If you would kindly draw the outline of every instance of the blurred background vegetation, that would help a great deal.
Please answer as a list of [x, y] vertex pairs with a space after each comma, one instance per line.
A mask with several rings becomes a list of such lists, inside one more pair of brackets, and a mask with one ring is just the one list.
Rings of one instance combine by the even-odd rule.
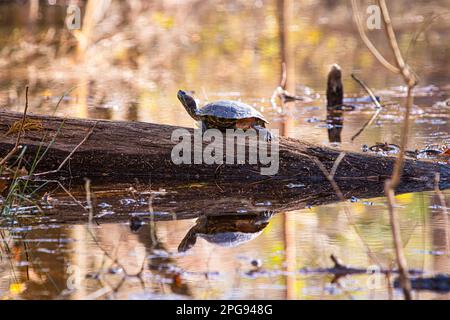
[[[278, 83], [281, 63], [280, 35], [280, 15], [286, 1], [292, 11], [283, 13], [290, 17], [284, 30], [289, 34], [288, 51], [294, 59], [293, 64], [296, 83], [320, 90], [324, 88], [324, 74], [331, 63], [338, 62], [346, 72], [356, 71], [370, 76], [371, 85], [380, 88], [397, 83], [395, 77], [384, 71], [364, 47], [353, 24], [350, 1], [276, 0], [215, 0], [211, 1], [189, 0], [146, 1], [142, 0], [74, 0], [68, 1], [54, 0], [0, 1], [0, 69], [0, 86], [12, 90], [7, 97], [2, 95], [1, 104], [11, 105], [27, 83], [31, 83], [31, 93], [45, 89], [68, 89], [72, 84], [91, 83], [88, 91], [96, 92], [117, 87], [125, 95], [145, 91], [156, 104], [163, 94], [171, 95], [170, 103], [176, 103], [173, 92], [179, 87], [208, 92], [239, 92], [245, 96], [267, 97]], [[398, 0], [389, 3], [401, 46], [413, 67], [426, 84], [448, 84], [450, 49], [448, 30], [450, 19], [448, 0], [416, 1]], [[76, 5], [80, 8], [82, 21], [80, 30], [69, 30], [65, 25], [68, 5]], [[381, 50], [386, 49], [383, 31], [374, 30], [369, 33]], [[352, 91], [356, 89], [355, 84], [345, 78], [347, 87]], [[371, 1], [363, 1], [361, 5], [363, 15]]]

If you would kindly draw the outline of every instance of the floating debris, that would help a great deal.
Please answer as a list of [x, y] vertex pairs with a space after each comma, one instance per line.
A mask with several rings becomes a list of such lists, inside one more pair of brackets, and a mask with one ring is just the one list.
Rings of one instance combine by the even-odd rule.
[[36, 252], [37, 251], [38, 252], [50, 254], [54, 254], [57, 253], [57, 250], [52, 250], [45, 248], [37, 248]]
[[113, 274], [120, 274], [124, 271], [123, 270], [121, 267], [117, 266], [113, 266], [108, 269], [108, 273]]
[[101, 218], [105, 216], [107, 216], [114, 215], [115, 213], [114, 211], [106, 210], [101, 210], [99, 214], [95, 215], [94, 218]]
[[94, 272], [95, 271], [91, 272], [88, 272], [85, 276], [86, 279], [93, 279], [97, 280], [100, 279], [100, 273], [98, 272]]
[[317, 123], [325, 121], [316, 117], [311, 117], [313, 118], [307, 118], [306, 121], [308, 123]]
[[266, 201], [262, 202], [259, 202], [254, 205], [258, 206], [271, 206], [272, 204], [272, 202], [270, 201]]
[[431, 107], [438, 109], [446, 108], [450, 107], [450, 99], [448, 99], [444, 101], [439, 101], [432, 105], [434, 106]]
[[411, 252], [419, 254], [425, 254], [429, 255], [440, 256], [446, 254], [446, 252], [444, 251], [431, 250], [427, 250], [413, 249], [415, 250], [411, 250]]
[[103, 202], [99, 204], [98, 203], [98, 207], [103, 208], [108, 208], [112, 207], [110, 204]]
[[[414, 290], [426, 290], [439, 292], [444, 293], [450, 292], [450, 276], [443, 274], [439, 274], [432, 277], [427, 277], [411, 278], [411, 285]], [[398, 277], [394, 282], [394, 288], [401, 288]]]
[[262, 261], [259, 259], [252, 259], [251, 261], [251, 265], [254, 267], [258, 268], [262, 267]]
[[296, 183], [290, 183], [287, 185], [286, 186], [291, 189], [294, 188], [304, 188], [305, 186], [304, 184], [300, 183], [294, 184]]
[[146, 212], [133, 212], [132, 215], [135, 216], [155, 216], [161, 217], [171, 215], [171, 213], [170, 212], [160, 211], [150, 211]]
[[129, 221], [130, 230], [133, 232], [136, 232], [140, 230], [144, 224], [143, 220], [141, 219], [137, 216], [132, 216]]

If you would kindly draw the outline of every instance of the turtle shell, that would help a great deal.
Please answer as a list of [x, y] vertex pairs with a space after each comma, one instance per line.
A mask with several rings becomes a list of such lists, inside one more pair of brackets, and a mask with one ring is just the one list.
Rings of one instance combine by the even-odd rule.
[[235, 247], [252, 240], [259, 236], [262, 232], [262, 230], [256, 233], [234, 232], [226, 232], [211, 234], [199, 234], [200, 237], [211, 243], [224, 247]]
[[224, 100], [214, 102], [206, 105], [201, 109], [199, 110], [198, 115], [202, 117], [205, 116], [211, 116], [219, 118], [232, 119], [257, 118], [267, 123], [268, 122], [261, 113], [252, 107], [244, 103], [236, 101]]

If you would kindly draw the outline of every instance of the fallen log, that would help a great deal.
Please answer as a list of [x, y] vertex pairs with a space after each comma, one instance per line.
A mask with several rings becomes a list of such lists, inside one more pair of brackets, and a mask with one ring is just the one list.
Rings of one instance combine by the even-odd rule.
[[[108, 177], [116, 179], [126, 179], [138, 177], [144, 177], [152, 181], [235, 181], [241, 183], [261, 183], [265, 181], [280, 181], [284, 184], [306, 181], [326, 181], [324, 174], [314, 161], [319, 160], [330, 171], [339, 155], [340, 151], [290, 138], [279, 138], [279, 172], [272, 176], [261, 175], [261, 164], [240, 164], [174, 164], [171, 159], [172, 148], [178, 143], [171, 140], [172, 132], [179, 127], [149, 123], [99, 120], [69, 119], [58, 117], [35, 115], [27, 115], [27, 122], [38, 124], [35, 130], [27, 130], [22, 134], [21, 145], [25, 149], [21, 163], [30, 167], [34, 163], [34, 173], [56, 170], [63, 163], [62, 168], [55, 174], [60, 177]], [[382, 181], [391, 175], [394, 162], [394, 158], [361, 153], [348, 152], [339, 164], [335, 174], [335, 180], [363, 184], [369, 181]], [[433, 188], [436, 171], [440, 173], [440, 187], [444, 189], [449, 187], [450, 166], [426, 161], [406, 160], [402, 177], [402, 183], [414, 183], [416, 187]], [[22, 114], [8, 111], [0, 111], [0, 157], [5, 156], [14, 146], [17, 133], [8, 132], [13, 125], [22, 119]], [[64, 163], [69, 154], [71, 159]], [[193, 129], [185, 129], [192, 133]], [[92, 134], [86, 139], [91, 130]]]

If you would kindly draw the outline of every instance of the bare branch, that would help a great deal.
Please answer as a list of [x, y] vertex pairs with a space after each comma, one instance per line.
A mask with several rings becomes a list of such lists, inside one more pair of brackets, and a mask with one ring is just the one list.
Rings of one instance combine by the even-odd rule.
[[64, 166], [67, 162], [79, 148], [83, 144], [87, 141], [87, 140], [92, 134], [98, 122], [97, 120], [83, 139], [69, 154], [62, 162], [57, 169], [49, 171], [33, 174], [26, 176], [22, 177], [22, 179], [29, 179], [33, 177], [51, 174], [58, 173]]
[[412, 87], [416, 85], [417, 81], [414, 75], [411, 71], [409, 67], [404, 60], [397, 41], [395, 33], [393, 29], [391, 19], [386, 4], [385, 0], [378, 0], [378, 3], [381, 9], [384, 24], [388, 39], [389, 39], [391, 49], [395, 57], [397, 66], [400, 70], [403, 77], [408, 86]]
[[25, 104], [25, 108], [24, 110], [22, 119], [18, 134], [16, 140], [15, 146], [13, 148], [0, 162], [0, 167], [3, 165], [16, 153], [20, 146], [20, 143], [25, 122], [28, 108], [28, 94], [29, 88], [30, 87], [26, 86], [26, 92], [25, 97], [26, 99]]
[[352, 0], [352, 6], [354, 18], [361, 38], [367, 47], [370, 51], [377, 59], [381, 63], [389, 70], [395, 73], [400, 73], [399, 69], [387, 61], [384, 57], [373, 44], [365, 32], [361, 17], [359, 11], [357, 0]]
[[405, 83], [408, 87], [403, 124], [400, 141], [400, 150], [397, 158], [395, 162], [391, 178], [385, 182], [385, 191], [388, 201], [388, 207], [397, 263], [400, 274], [400, 283], [406, 300], [412, 299], [410, 278], [407, 273], [407, 262], [403, 250], [398, 219], [395, 210], [395, 190], [400, 182], [404, 164], [405, 150], [407, 146], [410, 129], [409, 119], [414, 98], [413, 95], [413, 87], [417, 84], [417, 80], [414, 74], [404, 60], [398, 44], [389, 13], [385, 0], [378, 0], [378, 4], [381, 10], [386, 36], [389, 41], [390, 47], [395, 57], [397, 68], [388, 63], [370, 41], [365, 33], [362, 25], [356, 0], [352, 0], [353, 12], [361, 37], [370, 51], [375, 55], [381, 64], [394, 73], [401, 74]]
[[440, 189], [439, 187], [440, 181], [440, 174], [438, 171], [435, 175], [435, 191], [439, 200], [441, 209], [441, 214], [443, 221], [443, 225], [444, 223], [443, 229], [445, 230], [446, 252], [449, 256], [450, 254], [450, 244], [449, 231], [448, 233], [449, 227], [449, 220], [447, 211], [447, 207], [444, 195]]
[[369, 95], [371, 99], [376, 106], [376, 111], [373, 115], [362, 127], [359, 131], [352, 136], [351, 141], [353, 141], [368, 127], [373, 123], [380, 113], [383, 107], [379, 102], [373, 92], [363, 81], [356, 77], [356, 75], [352, 74], [352, 78], [359, 84], [360, 84], [363, 88]]
[[394, 207], [395, 205], [395, 196], [394, 189], [391, 184], [391, 180], [387, 180], [385, 184], [385, 192], [388, 198], [388, 208], [394, 244], [397, 263], [398, 267], [400, 284], [404, 294], [405, 300], [412, 300], [411, 289], [411, 283], [408, 274], [407, 263], [406, 258], [404, 254], [403, 245], [401, 237], [400, 228], [397, 215]]

